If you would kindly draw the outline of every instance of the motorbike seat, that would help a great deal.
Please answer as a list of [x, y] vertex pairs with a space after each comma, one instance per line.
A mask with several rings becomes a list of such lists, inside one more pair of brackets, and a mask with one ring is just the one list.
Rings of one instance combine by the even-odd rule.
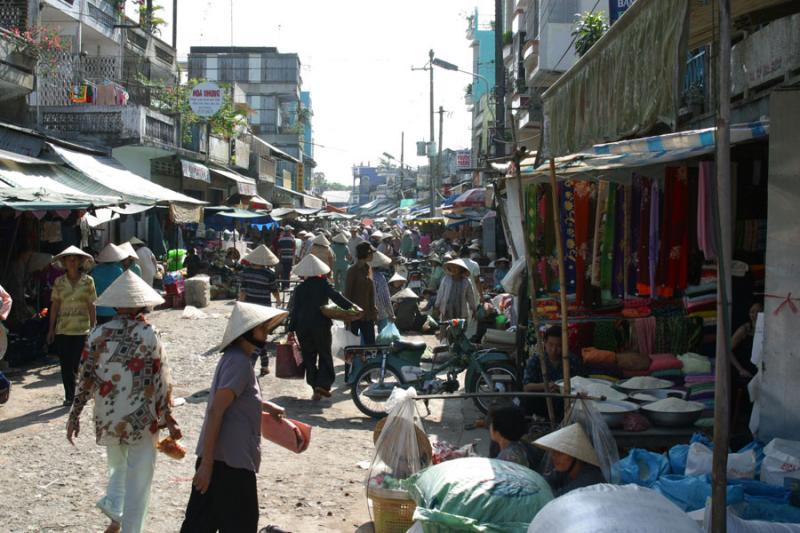
[[394, 351], [398, 352], [403, 351], [419, 351], [424, 350], [427, 346], [425, 342], [418, 342], [401, 340], [397, 340], [392, 343], [392, 347]]

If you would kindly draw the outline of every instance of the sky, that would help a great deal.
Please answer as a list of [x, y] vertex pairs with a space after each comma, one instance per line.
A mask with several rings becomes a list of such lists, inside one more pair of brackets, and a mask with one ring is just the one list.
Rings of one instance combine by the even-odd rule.
[[[477, 6], [483, 23], [491, 20], [493, 2], [485, 0], [403, 0], [394, 2], [357, 0], [178, 0], [178, 58], [185, 59], [191, 46], [276, 46], [280, 52], [298, 52], [302, 65], [303, 90], [309, 90], [312, 96], [316, 171], [324, 172], [328, 180], [352, 184], [352, 166], [369, 162], [377, 164], [382, 153], [387, 152], [400, 160], [401, 132], [405, 132], [405, 163], [413, 167], [426, 164], [426, 159], [416, 156], [416, 142], [429, 138], [429, 72], [410, 70], [427, 64], [430, 48], [440, 58], [455, 64], [462, 70], [471, 71], [472, 51], [466, 38], [466, 17]], [[469, 148], [471, 115], [464, 103], [464, 88], [471, 80], [468, 74], [437, 69], [434, 73], [434, 107], [444, 106], [444, 148]], [[158, 14], [169, 22], [162, 30], [161, 38], [171, 42], [172, 1], [156, 0], [155, 4], [165, 7]], [[231, 29], [231, 5], [233, 14], [233, 33]], [[438, 141], [438, 113], [435, 126]]]

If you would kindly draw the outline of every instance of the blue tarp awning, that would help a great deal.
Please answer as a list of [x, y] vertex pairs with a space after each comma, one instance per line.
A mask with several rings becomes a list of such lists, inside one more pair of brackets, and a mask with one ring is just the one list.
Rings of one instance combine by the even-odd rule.
[[[587, 151], [556, 158], [556, 170], [560, 177], [569, 177], [570, 175], [616, 169], [641, 167], [676, 162], [712, 153], [715, 149], [716, 127], [685, 131], [662, 135], [595, 145]], [[759, 121], [758, 122], [730, 125], [731, 145], [767, 138], [769, 134], [769, 121]], [[535, 156], [521, 161], [520, 170], [522, 177], [530, 177], [545, 176], [549, 174], [549, 161], [544, 161], [534, 169]]]

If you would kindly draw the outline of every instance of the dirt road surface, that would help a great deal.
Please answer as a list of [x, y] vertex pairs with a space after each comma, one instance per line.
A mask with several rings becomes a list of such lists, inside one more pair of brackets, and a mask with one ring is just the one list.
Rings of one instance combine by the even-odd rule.
[[[13, 382], [11, 400], [0, 408], [0, 471], [4, 472], [0, 489], [0, 529], [10, 532], [103, 532], [108, 520], [93, 505], [103, 494], [106, 480], [104, 448], [95, 444], [89, 404], [82, 417], [82, 431], [74, 447], [67, 442], [65, 427], [68, 408], [62, 407], [63, 393], [57, 361], [49, 360], [9, 375]], [[337, 360], [337, 382], [333, 397], [316, 404], [309, 401], [311, 391], [303, 381], [275, 379], [274, 374], [261, 378], [263, 396], [285, 407], [289, 416], [314, 425], [311, 447], [301, 455], [294, 454], [262, 440], [263, 459], [258, 479], [261, 528], [272, 523], [292, 532], [372, 532], [364, 484], [366, 472], [359, 464], [370, 461], [373, 453], [372, 436], [374, 421], [358, 412], [342, 382], [343, 363]], [[186, 403], [175, 409], [189, 454], [181, 462], [159, 455], [152, 487], [149, 513], [145, 527], [147, 533], [173, 533], [179, 530], [190, 492], [195, 460], [193, 453], [200, 432], [207, 401], [208, 390], [219, 355], [205, 353], [220, 340], [231, 309], [230, 302], [216, 301], [203, 310], [210, 317], [196, 320], [182, 319], [178, 309], [152, 312], [149, 319], [161, 332], [172, 371], [176, 397], [185, 398]], [[470, 403], [456, 399], [431, 401], [431, 415], [425, 417], [425, 429], [432, 437], [463, 445], [480, 438], [479, 450], [485, 452], [489, 442], [486, 430], [464, 431], [464, 425], [473, 423], [479, 414]], [[433, 337], [411, 337], [435, 345]]]

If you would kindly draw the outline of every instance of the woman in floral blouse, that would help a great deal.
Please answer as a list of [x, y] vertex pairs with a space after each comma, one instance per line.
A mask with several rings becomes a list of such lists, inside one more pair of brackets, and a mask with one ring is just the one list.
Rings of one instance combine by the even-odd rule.
[[66, 273], [57, 278], [52, 288], [47, 343], [53, 346], [60, 359], [61, 375], [65, 393], [64, 406], [71, 405], [75, 394], [75, 381], [80, 359], [88, 333], [96, 322], [96, 311], [93, 305], [97, 297], [93, 279], [81, 270], [92, 259], [91, 255], [74, 246], [70, 246], [53, 258], [66, 270]]
[[95, 304], [115, 308], [118, 314], [109, 322], [93, 330], [81, 357], [80, 378], [78, 389], [67, 424], [67, 439], [72, 443], [80, 428], [79, 421], [81, 412], [90, 399], [94, 399], [95, 442], [106, 447], [109, 477], [106, 494], [96, 505], [112, 520], [105, 533], [137, 533], [142, 531], [148, 505], [150, 488], [154, 471], [159, 428], [167, 427], [173, 439], [181, 438], [180, 429], [171, 415], [171, 385], [164, 352], [157, 332], [145, 319], [142, 313], [148, 308], [161, 304], [164, 300], [139, 277], [127, 270], [105, 290]]

